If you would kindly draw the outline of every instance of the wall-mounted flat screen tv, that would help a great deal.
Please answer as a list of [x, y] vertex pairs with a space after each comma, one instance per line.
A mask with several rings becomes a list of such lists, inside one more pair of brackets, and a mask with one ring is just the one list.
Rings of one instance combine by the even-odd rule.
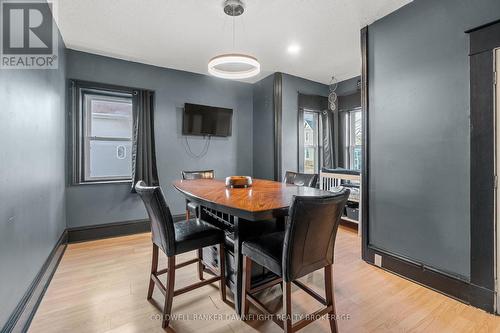
[[215, 136], [224, 137], [231, 136], [232, 117], [233, 111], [232, 109], [185, 103], [183, 117], [183, 128], [182, 135]]

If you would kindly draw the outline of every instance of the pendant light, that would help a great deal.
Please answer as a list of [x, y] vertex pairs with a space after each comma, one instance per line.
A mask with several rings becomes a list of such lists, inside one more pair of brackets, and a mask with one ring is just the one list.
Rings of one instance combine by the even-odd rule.
[[[226, 79], [243, 79], [250, 78], [259, 74], [260, 72], [260, 64], [256, 58], [249, 55], [233, 53], [231, 54], [223, 54], [213, 57], [208, 63], [208, 72], [214, 76]], [[235, 17], [243, 14], [244, 10], [244, 5], [241, 0], [225, 0], [223, 9], [225, 13], [233, 18], [233, 50], [235, 45]]]

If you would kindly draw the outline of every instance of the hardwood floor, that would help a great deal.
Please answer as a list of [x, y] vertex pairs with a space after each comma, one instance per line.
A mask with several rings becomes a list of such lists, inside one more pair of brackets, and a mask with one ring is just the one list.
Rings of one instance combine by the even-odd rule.
[[[159, 311], [146, 300], [151, 256], [150, 234], [135, 235], [69, 245], [32, 323], [30, 332], [162, 332]], [[334, 281], [337, 315], [344, 316], [338, 323], [341, 332], [500, 332], [500, 318], [459, 302], [363, 262], [360, 258], [359, 239], [355, 231], [341, 226], [335, 251]], [[214, 286], [207, 286], [174, 298], [172, 313], [178, 318], [172, 318], [170, 331], [183, 332], [282, 332], [272, 321], [257, 321], [243, 322], [236, 319], [231, 306], [221, 301], [215, 282]], [[298, 288], [292, 287], [292, 308], [294, 313], [310, 313], [322, 306]], [[261, 293], [260, 299], [271, 309], [281, 310], [281, 290], [279, 285]], [[197, 280], [196, 264], [177, 270], [176, 286], [181, 287]], [[321, 270], [300, 280], [323, 294], [323, 271]], [[329, 332], [328, 320], [321, 319], [306, 327], [300, 332]], [[156, 288], [152, 298], [161, 302], [162, 296]], [[179, 261], [194, 257], [196, 252], [180, 256]], [[166, 258], [160, 254], [160, 267], [166, 267]], [[250, 307], [250, 314], [260, 314], [255, 308]]]

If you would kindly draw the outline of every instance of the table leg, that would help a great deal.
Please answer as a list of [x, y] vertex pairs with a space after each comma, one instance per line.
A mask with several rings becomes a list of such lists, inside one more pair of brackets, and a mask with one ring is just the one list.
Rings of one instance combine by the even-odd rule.
[[234, 252], [236, 287], [236, 291], [234, 297], [235, 310], [238, 315], [241, 316], [242, 303], [241, 302], [242, 297], [243, 279], [242, 275], [243, 263], [243, 259], [242, 255], [241, 250], [242, 239], [240, 222], [238, 217], [234, 216]]
[[280, 217], [276, 217], [276, 223], [277, 231], [284, 231], [285, 229], [286, 217], [284, 216], [278, 216]]

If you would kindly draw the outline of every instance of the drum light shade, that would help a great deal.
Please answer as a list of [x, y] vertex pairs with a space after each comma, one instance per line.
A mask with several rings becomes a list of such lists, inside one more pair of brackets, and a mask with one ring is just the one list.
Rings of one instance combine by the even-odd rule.
[[210, 60], [208, 64], [208, 71], [211, 75], [222, 78], [229, 79], [244, 79], [256, 76], [260, 73], [260, 64], [256, 58], [242, 54], [224, 54], [215, 57]]

